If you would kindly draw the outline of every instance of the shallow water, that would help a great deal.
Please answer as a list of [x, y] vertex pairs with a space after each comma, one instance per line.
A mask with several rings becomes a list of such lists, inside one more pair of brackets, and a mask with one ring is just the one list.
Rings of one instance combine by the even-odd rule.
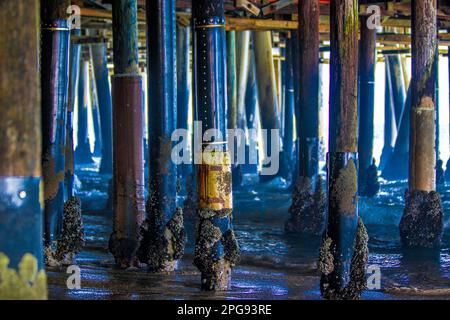
[[[253, 299], [320, 299], [319, 284], [320, 275], [316, 268], [317, 254], [321, 238], [286, 235], [283, 230], [292, 196], [285, 182], [279, 179], [266, 184], [255, 184], [255, 177], [245, 176], [245, 186], [234, 192], [234, 224], [237, 237], [241, 247], [242, 257], [240, 264], [234, 269], [230, 291], [223, 293], [204, 293], [199, 290], [200, 275], [192, 263], [194, 243], [194, 222], [186, 221], [188, 239], [186, 253], [175, 273], [169, 275], [151, 274], [143, 270], [119, 270], [115, 268], [113, 258], [107, 250], [108, 239], [112, 229], [111, 212], [105, 211], [109, 176], [97, 174], [95, 166], [78, 168], [77, 173], [79, 179], [78, 194], [82, 199], [86, 244], [84, 249], [77, 257], [77, 264], [81, 269], [81, 290], [67, 290], [66, 283], [67, 275], [64, 269], [48, 269], [50, 298], [55, 299]], [[407, 181], [389, 182], [383, 181], [380, 194], [374, 199], [359, 198], [359, 212], [369, 232], [369, 265], [377, 265], [381, 270], [381, 289], [364, 291], [363, 299], [450, 298], [450, 242], [450, 188], [440, 188], [445, 211], [445, 229], [442, 248], [436, 251], [424, 250], [406, 251], [400, 245], [398, 226], [403, 208], [403, 196]]]

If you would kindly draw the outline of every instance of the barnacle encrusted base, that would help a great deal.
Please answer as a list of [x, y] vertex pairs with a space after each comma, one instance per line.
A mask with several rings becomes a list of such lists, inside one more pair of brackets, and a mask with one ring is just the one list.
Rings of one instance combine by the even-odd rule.
[[64, 212], [62, 233], [59, 239], [51, 246], [45, 247], [45, 261], [46, 265], [51, 266], [69, 265], [74, 263], [75, 255], [80, 252], [84, 244], [84, 234], [81, 209], [81, 202], [79, 198], [75, 197], [71, 197], [64, 205]]
[[368, 236], [367, 231], [360, 217], [358, 221], [358, 226], [351, 263], [350, 272], [350, 281], [344, 288], [338, 289], [333, 287], [332, 282], [333, 277], [339, 276], [334, 273], [335, 264], [336, 266], [335, 255], [336, 247], [331, 238], [327, 237], [326, 236], [320, 249], [318, 267], [322, 274], [320, 285], [322, 295], [325, 299], [336, 300], [352, 300], [359, 299], [362, 292], [366, 287], [366, 268], [368, 260], [369, 251], [368, 250]]
[[162, 213], [152, 212], [147, 220], [144, 224], [142, 233], [143, 237], [138, 254], [140, 261], [147, 264], [150, 271], [155, 272], [170, 272], [175, 269], [177, 260], [181, 258], [184, 253], [186, 238], [186, 234], [184, 226], [183, 211], [181, 208], [177, 208], [171, 220], [164, 226]]
[[199, 212], [200, 219], [197, 228], [197, 233], [195, 251], [194, 264], [201, 272], [201, 282], [202, 290], [210, 291], [217, 290], [215, 291], [227, 290], [230, 282], [231, 270], [239, 260], [240, 256], [240, 249], [233, 230], [229, 228], [223, 235], [219, 227], [215, 226], [212, 219], [216, 216], [222, 217], [231, 216], [231, 209], [216, 211], [202, 208]]
[[402, 244], [407, 247], [436, 248], [440, 246], [443, 233], [443, 209], [440, 194], [434, 191], [429, 192], [417, 190], [411, 192], [407, 190], [405, 194], [405, 207], [403, 215], [400, 222], [400, 233]]
[[292, 204], [289, 209], [290, 217], [284, 226], [287, 233], [301, 233], [317, 235], [322, 234], [325, 220], [326, 200], [326, 196], [322, 187], [322, 178], [318, 175], [315, 189], [309, 177], [299, 177], [294, 190]]

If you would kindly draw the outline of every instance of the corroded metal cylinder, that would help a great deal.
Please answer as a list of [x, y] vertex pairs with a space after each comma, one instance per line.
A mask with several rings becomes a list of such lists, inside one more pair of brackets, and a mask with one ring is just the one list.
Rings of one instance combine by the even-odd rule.
[[[196, 114], [196, 120], [202, 121], [202, 132], [208, 140], [199, 151], [203, 157], [203, 162], [197, 165], [197, 189], [199, 200], [197, 235], [196, 241], [194, 263], [201, 272], [201, 285], [203, 290], [226, 290], [229, 286], [231, 269], [237, 262], [239, 255], [239, 249], [232, 227], [231, 189], [231, 179], [230, 168], [227, 162], [229, 158], [226, 147], [226, 138], [221, 141], [211, 141], [211, 136], [207, 134], [207, 129], [219, 129], [223, 135], [226, 128], [226, 123], [225, 119], [227, 106], [226, 91], [226, 53], [224, 4], [223, 0], [193, 0], [194, 68], [194, 90]], [[212, 159], [217, 161], [205, 162]]]
[[141, 93], [142, 89], [141, 77], [137, 75], [117, 75], [112, 77], [113, 107], [113, 139], [114, 143], [113, 162], [113, 183], [114, 193], [113, 206], [114, 216], [113, 233], [110, 239], [109, 247], [115, 258], [118, 265], [122, 267], [138, 265], [136, 254], [141, 241], [140, 228], [145, 218], [144, 197], [143, 145], [143, 130], [142, 125], [143, 121]]
[[110, 238], [109, 245], [110, 252], [114, 255], [118, 267], [126, 268], [132, 266], [139, 266], [138, 251], [142, 238], [141, 230], [145, 215], [144, 201], [143, 132], [142, 80], [139, 75], [138, 60], [137, 4], [136, 0], [118, 0], [113, 2], [113, 34], [114, 68], [115, 74], [112, 79], [113, 129], [113, 232]]
[[153, 95], [149, 101], [149, 123], [148, 127], [149, 139], [149, 199], [147, 203], [147, 217], [144, 236], [140, 252], [140, 259], [147, 263], [150, 270], [155, 272], [166, 271], [173, 271], [184, 252], [185, 236], [182, 211], [177, 205], [176, 199], [177, 193], [177, 171], [176, 166], [171, 157], [173, 146], [171, 136], [176, 128], [177, 114], [176, 43], [176, 27], [175, 0], [148, 0], [147, 5], [147, 31], [148, 91]]
[[53, 5], [49, 2], [44, 3], [41, 9], [41, 65], [42, 125], [42, 164], [44, 183], [45, 215], [45, 243], [48, 247], [58, 238], [61, 232], [62, 226], [64, 199], [65, 153], [64, 149], [66, 128], [66, 116], [68, 96], [68, 78], [70, 33], [65, 11], [57, 10], [70, 5], [70, 0]]

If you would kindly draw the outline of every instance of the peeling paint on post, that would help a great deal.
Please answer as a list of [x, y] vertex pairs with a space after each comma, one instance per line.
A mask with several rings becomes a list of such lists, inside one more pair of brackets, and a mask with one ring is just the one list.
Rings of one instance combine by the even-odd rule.
[[330, 110], [329, 152], [327, 161], [328, 181], [328, 215], [327, 224], [320, 255], [319, 268], [322, 273], [320, 288], [323, 297], [330, 299], [358, 299], [365, 286], [365, 269], [368, 257], [367, 233], [361, 220], [358, 215], [357, 181], [358, 177], [357, 164], [358, 160], [357, 147], [357, 90], [358, 42], [358, 0], [337, 0], [331, 2], [330, 12], [331, 34]]
[[[0, 251], [0, 265], [6, 268], [5, 262], [9, 261], [9, 267], [18, 270], [20, 261], [25, 254], [32, 255], [38, 260], [33, 263], [39, 270], [43, 269], [43, 199], [41, 161], [42, 140], [41, 117], [41, 102], [40, 79], [38, 70], [39, 34], [39, 5], [37, 1], [20, 0], [16, 1], [0, 1], [0, 61], [2, 61], [2, 69], [0, 77], [0, 108], [2, 112], [2, 120], [0, 124]], [[0, 275], [0, 282], [13, 279], [3, 279], [4, 275]], [[19, 289], [15, 287], [11, 294], [17, 294]], [[31, 297], [15, 297], [17, 298], [31, 298]]]
[[296, 182], [293, 194], [293, 202], [289, 210], [291, 215], [286, 224], [286, 231], [317, 234], [321, 234], [323, 230], [325, 217], [325, 197], [322, 187], [322, 180], [318, 174], [319, 148], [319, 47], [320, 43], [319, 36], [319, 19], [320, 9], [318, 0], [307, 0], [299, 2], [299, 19], [304, 22], [299, 24], [298, 35], [298, 46], [298, 63], [299, 67], [298, 102], [297, 123], [299, 142], [299, 155]]
[[443, 230], [443, 210], [440, 195], [436, 191], [436, 174], [435, 170], [436, 160], [435, 137], [436, 102], [435, 98], [436, 74], [437, 27], [437, 5], [436, 0], [412, 0], [412, 63], [410, 145], [409, 162], [409, 188], [406, 192], [404, 213], [400, 222], [400, 233], [402, 244], [408, 247], [422, 247], [431, 248], [440, 246]]
[[100, 173], [108, 174], [112, 174], [112, 105], [111, 90], [109, 82], [109, 72], [107, 66], [107, 58], [106, 43], [91, 45], [91, 51], [94, 71], [98, 97], [100, 117], [102, 142], [101, 164], [99, 169]]
[[[201, 272], [201, 286], [203, 290], [226, 290], [230, 286], [231, 268], [237, 263], [239, 256], [239, 248], [232, 227], [232, 205], [231, 196], [232, 192], [230, 160], [226, 147], [226, 140], [203, 144], [202, 151], [203, 159], [216, 159], [211, 163], [205, 163], [197, 165], [197, 173], [198, 211], [199, 219], [197, 230], [194, 263]], [[209, 129], [218, 129], [224, 132], [227, 105], [226, 92], [226, 54], [225, 31], [224, 0], [194, 0], [192, 4], [194, 36], [194, 88], [196, 115], [196, 120], [201, 120], [203, 124], [202, 133]]]
[[64, 198], [65, 151], [66, 112], [68, 97], [68, 78], [70, 33], [67, 20], [67, 8], [71, 2], [67, 0], [62, 1], [49, 0], [41, 2], [41, 59], [40, 63], [41, 71], [42, 123], [42, 165], [44, 185], [45, 215], [45, 243], [48, 247], [60, 236], [62, 229]]
[[362, 17], [360, 25], [360, 44], [359, 67], [359, 124], [358, 157], [359, 163], [358, 184], [359, 194], [362, 196], [373, 197], [378, 193], [380, 186], [378, 179], [378, 169], [373, 156], [374, 134], [374, 116], [375, 94], [375, 77], [376, 55], [376, 29], [369, 29], [367, 26], [368, 17]]
[[118, 0], [113, 2], [113, 34], [114, 68], [115, 73], [112, 80], [113, 129], [113, 232], [109, 241], [109, 250], [114, 256], [118, 266], [124, 268], [140, 265], [137, 256], [137, 252], [142, 238], [141, 229], [145, 216], [144, 199], [143, 136], [142, 80], [139, 75], [138, 60], [137, 6], [136, 0]]
[[152, 272], [168, 272], [176, 270], [177, 262], [184, 254], [185, 233], [184, 229], [182, 209], [177, 207], [176, 199], [177, 193], [177, 169], [171, 158], [173, 146], [171, 135], [176, 128], [177, 116], [176, 53], [176, 29], [175, 0], [148, 0], [146, 4], [148, 36], [147, 46], [148, 76], [148, 92], [152, 92], [152, 97], [149, 101], [149, 122], [148, 126], [149, 140], [149, 198], [147, 204], [147, 217], [144, 229], [144, 235], [139, 253], [140, 260], [147, 263]]

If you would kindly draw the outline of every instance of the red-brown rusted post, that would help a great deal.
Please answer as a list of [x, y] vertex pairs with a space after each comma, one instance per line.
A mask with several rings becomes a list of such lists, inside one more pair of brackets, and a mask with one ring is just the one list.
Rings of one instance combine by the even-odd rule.
[[328, 216], [326, 229], [320, 253], [319, 268], [322, 272], [321, 285], [321, 290], [323, 297], [331, 299], [355, 299], [359, 297], [366, 284], [365, 277], [368, 254], [368, 236], [362, 221], [358, 215], [358, 179], [357, 158], [358, 96], [357, 80], [358, 66], [358, 0], [336, 0], [331, 2], [330, 10], [331, 36], [330, 111], [329, 153], [327, 161], [328, 183]]
[[139, 74], [138, 57], [137, 0], [118, 0], [113, 2], [113, 39], [114, 61], [114, 75], [112, 79], [113, 121], [113, 213], [114, 217], [113, 230], [109, 243], [109, 249], [114, 256], [118, 266], [123, 268], [139, 265], [137, 253], [141, 240], [141, 227], [145, 217], [144, 200], [143, 137], [142, 79]]
[[412, 0], [412, 75], [410, 136], [409, 169], [409, 188], [406, 192], [405, 207], [403, 216], [400, 223], [400, 234], [403, 245], [410, 247], [440, 247], [443, 229], [443, 210], [440, 195], [436, 191], [436, 174], [435, 170], [436, 160], [435, 139], [436, 99], [435, 101], [436, 71], [437, 27], [437, 5], [436, 0]]

